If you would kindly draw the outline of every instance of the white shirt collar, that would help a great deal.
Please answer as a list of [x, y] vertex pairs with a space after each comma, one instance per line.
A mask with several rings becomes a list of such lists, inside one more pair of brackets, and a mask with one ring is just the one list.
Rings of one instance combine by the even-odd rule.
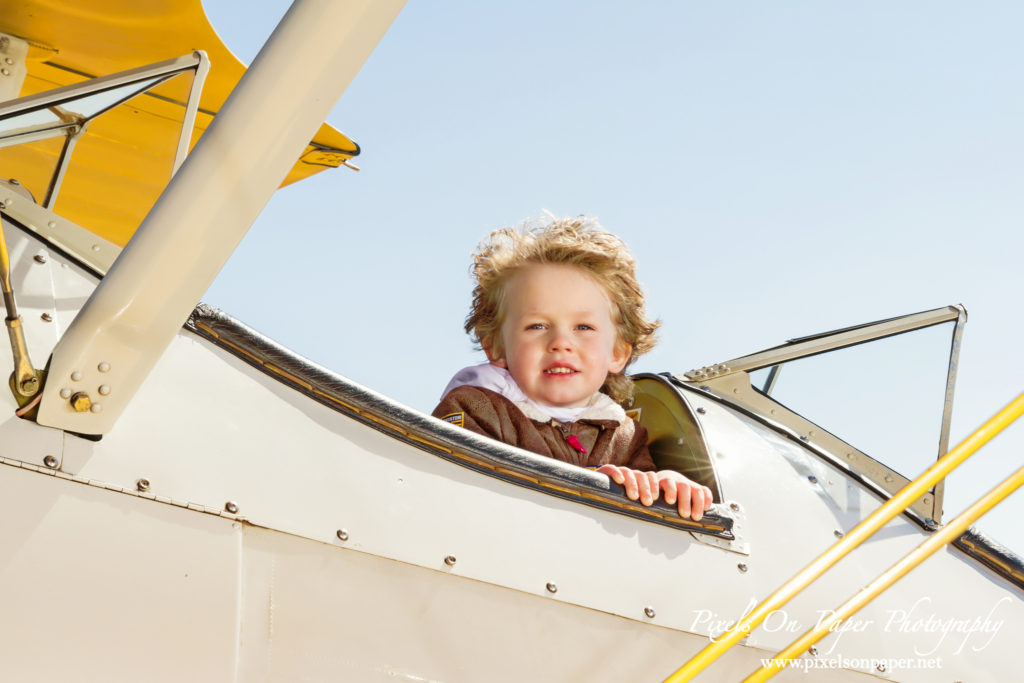
[[488, 389], [500, 394], [514, 403], [528, 418], [542, 422], [548, 422], [553, 419], [562, 422], [571, 422], [583, 419], [624, 421], [626, 417], [623, 408], [604, 393], [596, 392], [587, 405], [577, 408], [565, 408], [545, 405], [528, 398], [507, 370], [490, 363], [484, 363], [464, 368], [456, 373], [445, 389], [443, 395], [447, 394], [458, 386], [469, 385]]

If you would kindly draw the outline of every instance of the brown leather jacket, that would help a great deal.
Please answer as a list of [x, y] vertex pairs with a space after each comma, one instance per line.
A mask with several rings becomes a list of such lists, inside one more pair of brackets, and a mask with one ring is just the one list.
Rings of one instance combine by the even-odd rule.
[[604, 464], [614, 464], [644, 471], [656, 470], [646, 444], [647, 431], [635, 421], [627, 417], [624, 421], [585, 419], [569, 423], [561, 423], [555, 420], [544, 422], [530, 419], [512, 402], [500, 394], [481, 387], [462, 385], [450, 391], [432, 413], [436, 417], [478, 433], [539, 454], [582, 467], [597, 467]]

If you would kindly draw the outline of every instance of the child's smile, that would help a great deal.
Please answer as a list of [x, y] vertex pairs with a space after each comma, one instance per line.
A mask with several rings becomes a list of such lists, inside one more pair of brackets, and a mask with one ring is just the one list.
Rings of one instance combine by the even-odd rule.
[[515, 274], [508, 282], [504, 293], [505, 315], [501, 330], [500, 350], [488, 349], [488, 355], [495, 364], [508, 370], [527, 397], [541, 404], [559, 407], [584, 407], [604, 383], [609, 372], [621, 372], [629, 357], [630, 346], [619, 341], [610, 300], [602, 287], [582, 270], [570, 265], [541, 264], [527, 267]]

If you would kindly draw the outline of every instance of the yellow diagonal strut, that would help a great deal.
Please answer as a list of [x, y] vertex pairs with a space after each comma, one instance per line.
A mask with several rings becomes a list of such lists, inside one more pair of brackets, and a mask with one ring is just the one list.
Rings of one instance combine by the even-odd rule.
[[752, 630], [762, 623], [767, 615], [783, 606], [837, 562], [862, 543], [892, 519], [901, 513], [929, 489], [1020, 416], [1024, 411], [1024, 393], [1022, 393], [962, 442], [855, 527], [843, 538], [799, 572], [730, 629], [708, 645], [682, 667], [666, 679], [664, 683], [680, 683], [691, 680]]
[[[1024, 484], [1024, 466], [977, 501], [938, 532], [934, 534], [841, 606], [827, 619], [822, 620], [776, 655], [774, 661], [781, 663], [795, 659], [817, 641], [829, 634], [835, 624], [847, 619], [941, 548], [958, 537], [976, 520]], [[743, 683], [757, 683], [767, 680], [777, 674], [781, 669], [769, 663], [746, 678]]]

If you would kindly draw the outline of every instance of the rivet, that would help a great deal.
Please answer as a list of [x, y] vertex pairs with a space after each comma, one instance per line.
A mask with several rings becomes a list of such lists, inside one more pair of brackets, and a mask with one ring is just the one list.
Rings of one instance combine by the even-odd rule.
[[776, 413], [775, 409], [774, 408], [770, 409], [770, 415], [775, 415]]
[[844, 534], [841, 530], [834, 530], [834, 534], [836, 538], [841, 538], [845, 535]]
[[808, 475], [808, 480], [811, 484], [815, 484], [819, 481], [818, 480], [815, 475], [811, 475], [809, 477]]
[[48, 223], [48, 227], [52, 229], [56, 228], [57, 227], [57, 223], [54, 221], [49, 221]]
[[236, 514], [239, 510], [237, 503], [233, 501], [229, 501], [224, 505], [224, 510], [232, 514]]
[[58, 461], [56, 457], [51, 455], [48, 455], [43, 458], [43, 462], [45, 466], [52, 469], [57, 469]]
[[818, 652], [816, 647], [812, 646], [808, 649], [809, 654], [813, 655], [811, 656], [816, 656]]
[[83, 376], [81, 372], [76, 370], [72, 372], [70, 376], [72, 380], [72, 381], [76, 381], [76, 382], [81, 380]]
[[5, 76], [6, 76], [10, 75], [10, 71], [6, 68], [2, 68], [4, 69], [0, 69], [0, 73], [1, 73]]
[[96, 244], [92, 245], [91, 249], [96, 252], [100, 251], [101, 247], [98, 245], [94, 245]]
[[145, 478], [139, 478], [136, 483], [136, 487], [138, 491], [143, 492], [149, 491], [150, 487], [150, 481]]
[[644, 614], [649, 618], [653, 618], [657, 615], [655, 611], [652, 607], [648, 606], [644, 608]]
[[699, 414], [706, 414], [706, 409], [703, 407], [698, 407], [695, 411]]
[[336, 533], [338, 539], [342, 541], [347, 541], [349, 538], [349, 534], [346, 529], [339, 529]]
[[110, 385], [103, 384], [98, 387], [98, 393], [102, 395], [109, 395], [111, 391]]
[[552, 582], [548, 582], [546, 585], [546, 588], [548, 592], [554, 594], [555, 592], [556, 594], [558, 589], [556, 584]]
[[77, 392], [71, 396], [70, 403], [73, 409], [77, 412], [85, 412], [89, 410], [92, 404], [88, 395], [84, 392]]
[[456, 557], [453, 555], [447, 555], [444, 559], [444, 563], [449, 566], [454, 566], [456, 563]]
[[109, 363], [104, 361], [99, 363], [97, 367], [99, 371], [104, 373], [109, 371], [111, 367]]
[[90, 406], [89, 410], [93, 413], [100, 413], [102, 410], [102, 405], [98, 403], [92, 403]]
[[922, 503], [927, 505], [928, 504], [930, 503], [930, 498], [926, 496], [922, 499]]
[[44, 264], [47, 262], [47, 258], [45, 254], [36, 254], [33, 258], [37, 263]]
[[44, 322], [52, 322], [53, 319], [50, 313], [46, 312], [43, 312], [40, 317]]
[[5, 63], [9, 65], [13, 65], [14, 63], [13, 59], [9, 57], [5, 58]]
[[848, 459], [852, 460], [853, 458], [854, 457], [852, 452], [849, 452], [844, 456]]
[[737, 567], [741, 573], [746, 573], [748, 570], [748, 565], [744, 563], [738, 563]]
[[64, 399], [69, 399], [72, 393], [70, 388], [62, 388], [60, 391], [60, 397]]
[[884, 478], [884, 480], [888, 483], [892, 483], [893, 481], [893, 477], [890, 475], [886, 475]]
[[879, 663], [876, 665], [876, 669], [881, 673], [883, 673], [887, 671], [887, 666], [883, 663]]
[[735, 512], [741, 511], [740, 510], [740, 506], [737, 502], [734, 502], [730, 503], [730, 509]]

